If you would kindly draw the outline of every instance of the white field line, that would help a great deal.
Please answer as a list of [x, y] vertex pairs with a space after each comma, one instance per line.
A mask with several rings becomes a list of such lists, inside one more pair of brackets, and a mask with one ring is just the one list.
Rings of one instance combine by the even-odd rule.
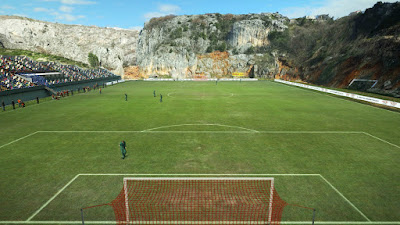
[[[359, 225], [400, 225], [400, 221], [373, 221], [369, 222], [363, 221], [315, 221], [316, 225], [320, 224], [325, 225]], [[0, 224], [82, 224], [82, 221], [0, 221]], [[306, 225], [311, 225], [313, 221], [281, 221], [280, 224], [285, 224]], [[85, 221], [85, 224], [116, 224], [116, 221]], [[151, 224], [147, 222], [148, 223], [141, 223], [144, 224]], [[276, 223], [277, 222], [272, 222], [272, 224]]]
[[40, 131], [35, 131], [37, 132], [34, 132], [25, 136], [10, 142], [1, 146], [0, 147], [1, 148], [2, 148], [9, 145], [19, 141], [26, 138], [31, 136], [39, 132]]
[[351, 202], [340, 192], [327, 180], [320, 174], [80, 174], [78, 175], [87, 176], [318, 176], [324, 180], [333, 190], [337, 193], [348, 203], [361, 215], [368, 221], [370, 221], [368, 217], [367, 217]]
[[226, 134], [235, 133], [243, 133], [252, 134], [256, 133], [275, 134], [364, 134], [364, 132], [358, 131], [257, 131], [253, 130], [247, 131], [156, 131], [152, 130], [132, 131], [106, 131], [108, 130], [100, 131], [75, 131], [71, 130], [59, 131], [53, 130], [55, 131], [37, 131], [37, 133], [217, 133], [215, 134], [222, 133], [228, 133]]
[[106, 173], [102, 174], [100, 173], [98, 174], [78, 174], [78, 176], [150, 176], [148, 177], [153, 176], [322, 176], [319, 174], [110, 174]]
[[224, 134], [250, 134], [257, 133], [259, 132], [247, 131], [143, 131], [140, 133], [212, 133], [219, 134], [217, 133]]
[[[349, 99], [347, 98], [339, 98], [342, 96], [335, 95], [330, 93], [317, 91], [296, 86], [289, 85], [277, 82], [275, 82], [275, 83], [288, 86], [289, 87], [296, 87], [300, 89], [312, 91], [316, 94], [323, 95], [328, 97], [337, 99], [338, 100], [349, 102]], [[365, 104], [367, 103], [353, 101], [353, 102], [362, 104], [368, 107], [372, 107], [376, 109], [383, 110], [386, 112], [396, 113], [398, 115], [399, 113], [395, 111], [390, 110], [380, 107], [375, 106], [371, 104]], [[350, 92], [349, 94], [351, 94]]]
[[[221, 95], [221, 97], [231, 98], [232, 97], [236, 94], [232, 93], [229, 93], [230, 95], [229, 96], [225, 96]], [[171, 95], [176, 93], [174, 92], [170, 92], [172, 93], [168, 93], [167, 96], [169, 97], [176, 98], [176, 96]]]
[[105, 131], [88, 131], [90, 130], [85, 131], [81, 130], [82, 131], [72, 130], [59, 131], [53, 130], [55, 131], [37, 131], [40, 133], [140, 133], [143, 131]]
[[369, 222], [371, 222], [371, 220], [363, 213], [351, 202], [338, 190], [326, 179], [321, 175], [319, 176], [336, 192], [348, 203], [361, 215]]
[[[78, 174], [71, 180], [51, 198], [41, 207], [30, 217], [24, 222], [30, 222], [33, 217], [34, 217], [44, 208], [52, 201], [63, 191], [73, 182], [80, 176], [243, 176], [299, 176], [318, 176], [321, 178], [336, 192], [358, 212], [367, 220], [372, 223], [366, 223], [358, 222], [358, 224], [376, 224], [376, 222], [372, 222], [352, 203], [340, 192], [327, 180], [320, 174]], [[352, 222], [345, 222], [344, 224], [352, 224]], [[7, 223], [4, 221], [0, 221], [0, 223]], [[380, 224], [387, 224], [385, 221]], [[334, 224], [338, 222], [333, 222], [330, 224]], [[56, 223], [60, 223], [58, 220]], [[291, 223], [290, 221], [286, 223]], [[400, 222], [397, 223], [400, 224]]]
[[[68, 183], [60, 190], [26, 221], [29, 221], [35, 216], [53, 200], [80, 175], [91, 176], [114, 176], [118, 175], [125, 176], [127, 175], [132, 176], [192, 176], [263, 176], [267, 175], [274, 176], [319, 176], [341, 196], [354, 208], [365, 218], [369, 221], [371, 221], [342, 194], [328, 181], [320, 174], [78, 174]], [[247, 132], [250, 133], [300, 133], [321, 134], [325, 134], [329, 133], [336, 134], [357, 134], [362, 133], [398, 148], [400, 147], [394, 144], [384, 140], [365, 132], [349, 131], [351, 132], [345, 131], [258, 131], [240, 127], [224, 125], [214, 124], [201, 124], [204, 126], [209, 125], [216, 125], [228, 127], [234, 127], [248, 130], [253, 132]], [[1, 148], [33, 135], [37, 133], [49, 133], [53, 132], [66, 133], [99, 133], [112, 132], [121, 133], [126, 132], [137, 133], [146, 132], [150, 133], [155, 131], [150, 130], [165, 128], [163, 127], [159, 127], [141, 131], [37, 131], [23, 137], [1, 146], [0, 147]], [[164, 127], [183, 126], [181, 125], [173, 125], [171, 126], [166, 126]], [[215, 131], [206, 131], [212, 133], [220, 133]], [[198, 124], [186, 124], [189, 125], [200, 125]], [[188, 131], [191, 132], [199, 132], [197, 131]], [[0, 223], [4, 223], [1, 220]]]
[[143, 132], [157, 130], [157, 129], [168, 128], [174, 127], [187, 126], [216, 126], [223, 127], [236, 128], [253, 132], [259, 132], [257, 131], [252, 129], [236, 126], [225, 125], [217, 124], [179, 124], [177, 125], [173, 125], [157, 127], [144, 130], [143, 131]]
[[[52, 201], [63, 191], [73, 182], [80, 176], [320, 176], [320, 174], [78, 174], [72, 179], [42, 206], [33, 214], [25, 221], [29, 222], [42, 210]], [[0, 221], [1, 225], [2, 221]], [[55, 222], [59, 223], [58, 221]]]
[[277, 134], [362, 134], [365, 132], [357, 131], [258, 131], [258, 133], [262, 133]]
[[[183, 124], [181, 125], [177, 125], [158, 127], [140, 131], [66, 131], [37, 131], [19, 139], [15, 140], [0, 147], [1, 148], [8, 145], [28, 137], [37, 133], [212, 133], [219, 134], [217, 133], [226, 134], [232, 134], [236, 133], [241, 134], [241, 133], [246, 134], [258, 133], [273, 134], [363, 134], [393, 146], [400, 149], [400, 146], [392, 143], [366, 132], [358, 131], [259, 131], [251, 129], [241, 127], [224, 125], [214, 124]], [[219, 126], [244, 129], [248, 131], [156, 131], [154, 130], [171, 127], [186, 126], [196, 126], [194, 125], [207, 126]]]
[[366, 132], [363, 132], [363, 134], [364, 134], [371, 137], [376, 139], [382, 142], [386, 143], [395, 147], [400, 148], [400, 146], [397, 145], [389, 142], [373, 135]]
[[43, 205], [34, 213], [25, 221], [31, 221], [32, 219], [33, 218], [42, 210], [52, 201], [63, 191], [73, 182], [79, 177], [79, 174], [77, 175], [72, 179], [62, 188], [51, 198]]

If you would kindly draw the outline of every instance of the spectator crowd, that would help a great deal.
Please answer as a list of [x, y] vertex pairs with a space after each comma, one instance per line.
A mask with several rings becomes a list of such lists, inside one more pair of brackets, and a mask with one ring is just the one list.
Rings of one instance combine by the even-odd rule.
[[[65, 65], [54, 62], [37, 62], [25, 56], [0, 56], [0, 91], [10, 90], [22, 88], [27, 88], [39, 85], [51, 85], [59, 83], [71, 82], [116, 76], [112, 73], [105, 69], [100, 68], [98, 69], [90, 69], [86, 70], [74, 65]], [[53, 72], [57, 71], [62, 74], [62, 78], [55, 79], [47, 78], [46, 79], [43, 84], [29, 82], [21, 77], [15, 75], [18, 73]]]

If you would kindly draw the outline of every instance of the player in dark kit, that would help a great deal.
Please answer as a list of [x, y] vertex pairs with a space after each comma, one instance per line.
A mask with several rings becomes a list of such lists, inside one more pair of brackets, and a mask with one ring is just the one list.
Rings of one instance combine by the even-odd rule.
[[126, 156], [127, 151], [126, 150], [126, 142], [125, 141], [121, 141], [120, 145], [121, 155], [122, 153], [122, 158], [123, 160]]
[[160, 102], [162, 102], [163, 97], [161, 93], [160, 96]]
[[125, 101], [127, 101], [128, 97], [127, 93], [126, 95], [125, 93]]
[[156, 91], [154, 89], [153, 94], [153, 96], [156, 97]]

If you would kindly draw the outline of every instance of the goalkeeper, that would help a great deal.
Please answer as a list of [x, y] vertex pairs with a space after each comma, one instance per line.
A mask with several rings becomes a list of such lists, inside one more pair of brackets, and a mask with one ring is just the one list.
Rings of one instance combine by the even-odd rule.
[[122, 158], [123, 160], [126, 156], [127, 151], [126, 150], [126, 142], [122, 140], [120, 144], [120, 148], [122, 156]]

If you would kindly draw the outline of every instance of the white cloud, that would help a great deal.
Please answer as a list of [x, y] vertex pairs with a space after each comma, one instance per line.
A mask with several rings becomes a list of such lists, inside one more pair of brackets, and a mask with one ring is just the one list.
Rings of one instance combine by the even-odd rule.
[[53, 10], [49, 10], [51, 11], [48, 11], [49, 15], [50, 15], [54, 16], [55, 20], [59, 20], [72, 21], [77, 21], [75, 20], [86, 18], [86, 16], [82, 15], [74, 15], [67, 13], [61, 13], [57, 11]]
[[[297, 18], [305, 16], [314, 16], [324, 14], [328, 14], [333, 17], [338, 18], [349, 15], [352, 12], [360, 10], [364, 10], [373, 6], [378, 0], [354, 0], [350, 1], [346, 0], [324, 0], [319, 2], [318, 1], [318, 5], [303, 7], [291, 7], [280, 10], [282, 14], [287, 16], [290, 18]], [[396, 2], [396, 0], [387, 0], [384, 2]]]
[[159, 12], [151, 12], [147, 13], [143, 16], [148, 20], [155, 17], [161, 17], [167, 15], [167, 14]]
[[180, 7], [176, 5], [166, 4], [161, 4], [158, 6], [158, 10], [153, 12], [149, 12], [143, 15], [146, 20], [150, 20], [152, 18], [156, 17], [160, 17], [165, 16], [171, 14], [177, 14], [181, 9]]
[[163, 4], [159, 6], [159, 11], [165, 13], [170, 14], [174, 14], [180, 11], [182, 9], [179, 6], [175, 5], [165, 4]]
[[76, 21], [76, 20], [85, 18], [86, 17], [82, 15], [78, 15], [74, 16], [76, 15], [66, 14], [58, 14], [60, 15], [56, 16], [56, 19], [70, 21]]
[[52, 10], [45, 8], [37, 7], [39, 8], [34, 8], [33, 11], [36, 12], [51, 12]]
[[54, 17], [55, 20], [73, 21], [77, 21], [75, 20], [86, 18], [86, 16], [82, 15], [74, 15], [70, 13], [73, 9], [72, 7], [68, 7], [64, 8], [65, 7], [60, 7], [58, 11], [54, 9], [40, 8], [34, 8], [33, 11], [36, 12], [46, 13]]
[[63, 4], [70, 5], [87, 5], [96, 4], [98, 3], [94, 1], [82, 0], [42, 0], [40, 1], [47, 2], [59, 2]]
[[136, 26], [128, 28], [130, 30], [135, 30], [139, 31], [143, 29], [143, 26]]
[[6, 10], [10, 10], [17, 9], [15, 7], [8, 5], [2, 5], [4, 6], [0, 6], [1, 9]]
[[66, 6], [64, 5], [59, 8], [59, 9], [61, 12], [70, 13], [75, 9], [72, 7]]
[[26, 18], [29, 16], [25, 14], [13, 14], [13, 16], [25, 17]]
[[96, 2], [95, 1], [79, 0], [61, 0], [60, 2], [64, 4], [73, 5], [85, 5], [96, 4]]

